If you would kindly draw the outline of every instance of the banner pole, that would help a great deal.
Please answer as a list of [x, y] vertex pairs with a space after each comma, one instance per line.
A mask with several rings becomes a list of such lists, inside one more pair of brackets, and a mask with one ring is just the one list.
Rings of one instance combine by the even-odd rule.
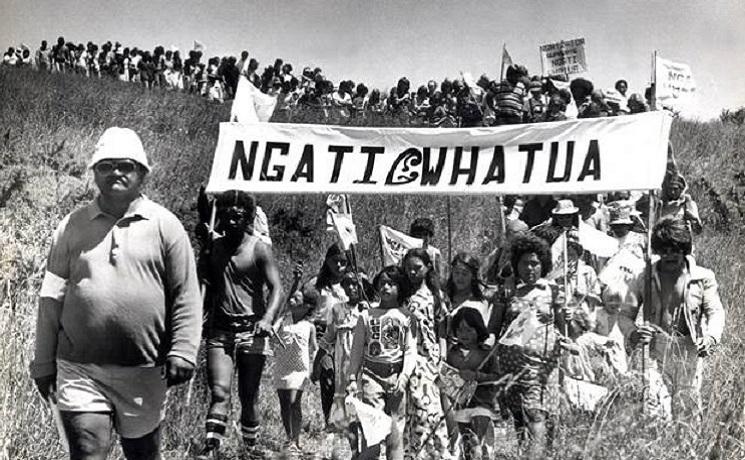
[[500, 234], [499, 236], [500, 246], [503, 246], [506, 242], [506, 226], [503, 202], [502, 195], [497, 195], [496, 198], [498, 209], [499, 224]]
[[447, 217], [448, 239], [448, 259], [446, 263], [448, 266], [452, 261], [452, 234], [451, 211], [451, 196], [447, 195], [446, 205], [447, 211]]
[[545, 66], [543, 56], [540, 45], [539, 47], [539, 58], [541, 65], [541, 75], [544, 76], [551, 77], [548, 75], [546, 75]]
[[[563, 254], [563, 260], [564, 278], [563, 282], [564, 288], [564, 296], [563, 307], [565, 313], [568, 310], [569, 306], [569, 288], [568, 255], [568, 231], [564, 229]], [[568, 324], [564, 318], [563, 323], [564, 324], [563, 331], [564, 335], [568, 338], [569, 331]]]
[[651, 108], [652, 111], [656, 110], [656, 94], [657, 90], [656, 85], [657, 84], [656, 79], [656, 68], [657, 54], [657, 50], [654, 50], [652, 57], [652, 65], [651, 88], [651, 92], [650, 96]]
[[[651, 243], [652, 229], [654, 222], [655, 209], [654, 194], [654, 190], [649, 190], [648, 207], [649, 207], [647, 223], [647, 232], [645, 258], [645, 263], [646, 267], [645, 274], [645, 298], [642, 306], [643, 310], [643, 314], [644, 324], [648, 325], [647, 316], [644, 312], [651, 298], [652, 284]], [[646, 360], [649, 353], [649, 345], [645, 344], [642, 348], [642, 360], [641, 364], [642, 368], [642, 413], [645, 413], [645, 402], [647, 391], [646, 364]]]

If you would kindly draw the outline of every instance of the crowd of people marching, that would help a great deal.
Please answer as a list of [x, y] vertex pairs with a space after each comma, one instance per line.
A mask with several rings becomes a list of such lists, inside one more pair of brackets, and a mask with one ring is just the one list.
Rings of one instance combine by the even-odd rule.
[[[504, 237], [485, 261], [461, 250], [454, 240], [454, 258], [446, 261], [435, 245], [435, 226], [429, 218], [414, 219], [408, 233], [421, 242], [401, 255], [400, 261], [369, 275], [358, 269], [354, 254], [335, 242], [310, 280], [301, 264], [295, 267], [292, 287], [284, 293], [266, 218], [250, 193], [231, 191], [218, 195], [213, 203], [200, 193], [197, 238], [202, 244], [198, 263], [177, 218], [142, 195], [139, 189], [151, 168], [138, 135], [129, 129], [111, 128], [102, 134], [90, 163], [101, 195], [64, 219], [55, 233], [42, 288], [32, 375], [43, 397], [55, 394], [73, 458], [105, 458], [112, 416], [127, 458], [157, 458], [167, 385], [187, 383], [193, 374], [200, 343], [206, 350], [210, 399], [201, 459], [216, 456], [229, 429], [233, 370], [237, 368], [241, 437], [250, 457], [261, 457], [261, 415], [256, 407], [267, 357], [274, 355], [273, 376], [289, 455], [302, 455], [302, 395], [311, 382], [317, 382], [326, 429], [348, 441], [353, 459], [379, 458], [384, 445], [387, 458], [492, 458], [496, 442], [494, 425], [511, 419], [526, 458], [540, 458], [550, 447], [560, 412], [568, 407], [591, 411], [608, 388], [641, 368], [645, 384], [644, 413], [694, 423], [701, 414], [702, 361], [720, 343], [725, 317], [713, 273], [695, 263], [693, 238], [703, 226], [684, 179], [671, 161], [659, 197], [618, 192], [595, 195], [504, 197]], [[298, 79], [291, 66], [279, 60], [260, 75], [258, 63], [244, 52], [240, 60], [212, 58], [202, 65], [200, 52], [192, 51], [182, 63], [179, 51], [157, 47], [152, 53], [115, 44], [76, 46], [61, 39], [49, 50], [45, 41], [32, 59], [29, 49], [7, 51], [4, 64], [36, 65], [39, 69], [114, 78], [209, 95], [218, 83], [230, 96], [242, 75], [263, 91], [278, 94], [287, 110], [327, 110], [335, 116], [353, 117], [386, 112], [437, 126], [497, 125], [615, 115], [648, 110], [644, 98], [626, 94], [626, 81], [616, 83], [618, 97], [612, 101], [580, 77], [565, 85], [553, 79], [530, 78], [525, 67], [510, 64], [502, 81], [460, 79], [429, 83], [413, 92], [404, 77], [386, 95], [347, 80], [334, 87], [318, 69], [305, 68]], [[391, 423], [365, 424], [364, 406], [386, 413]]]
[[183, 57], [179, 49], [156, 46], [152, 51], [124, 46], [118, 42], [76, 44], [59, 37], [56, 44], [49, 46], [45, 39], [33, 54], [27, 46], [11, 47], [4, 53], [3, 64], [10, 66], [31, 66], [43, 71], [81, 74], [89, 77], [108, 78], [140, 84], [147, 88], [160, 88], [185, 91], [222, 102], [235, 96], [240, 78], [245, 77], [264, 93], [278, 97], [277, 109], [285, 122], [300, 114], [312, 113], [325, 119], [374, 118], [382, 115], [402, 118], [407, 123], [428, 126], [456, 127], [489, 126], [640, 113], [649, 110], [651, 89], [647, 88], [644, 94], [628, 92], [629, 86], [625, 80], [618, 80], [613, 89], [602, 90], [583, 78], [577, 78], [570, 83], [562, 76], [550, 78], [530, 74], [523, 65], [507, 65], [504, 78], [492, 79], [485, 74], [474, 80], [468, 73], [454, 79], [432, 80], [415, 88], [405, 76], [389, 89], [370, 89], [365, 83], [343, 80], [336, 84], [326, 78], [320, 67], [306, 67], [298, 74], [291, 64], [279, 59], [264, 68], [244, 50], [239, 57], [229, 56], [205, 58], [199, 45]]
[[[693, 423], [701, 414], [701, 359], [709, 355], [721, 338], [725, 316], [712, 272], [697, 265], [693, 256], [693, 236], [703, 229], [697, 206], [687, 192], [684, 178], [671, 168], [657, 200], [625, 192], [595, 195], [508, 197], [504, 200], [505, 240], [485, 261], [459, 250], [448, 264], [434, 245], [435, 227], [429, 218], [415, 218], [408, 232], [423, 245], [407, 250], [398, 264], [387, 266], [371, 277], [357, 269], [353, 255], [336, 243], [330, 246], [316, 276], [305, 280], [298, 265], [285, 312], [281, 314], [275, 338], [258, 347], [275, 347], [274, 378], [290, 453], [301, 453], [301, 399], [310, 382], [318, 382], [327, 430], [348, 438], [353, 458], [379, 458], [382, 444], [369, 445], [348, 396], [356, 397], [392, 417], [385, 444], [387, 458], [493, 458], [496, 442], [494, 425], [511, 419], [526, 458], [539, 458], [550, 447], [560, 411], [570, 408], [592, 410], [608, 389], [642, 369], [649, 387], [643, 406], [647, 415]], [[264, 217], [255, 218], [254, 198], [243, 192], [228, 192], [217, 199], [218, 218], [227, 224], [218, 230], [228, 235], [238, 222], [222, 212], [245, 210], [244, 225], [259, 239], [271, 243]], [[208, 414], [204, 459], [219, 448], [228, 422], [227, 410], [214, 400]], [[213, 336], [223, 337], [225, 325], [248, 313], [222, 298], [208, 306], [214, 322], [208, 337], [208, 350]], [[256, 400], [242, 397], [243, 440], [254, 447], [261, 420], [252, 412]], [[223, 270], [206, 264], [206, 278], [218, 297], [226, 289]], [[613, 242], [612, 254], [594, 249], [603, 237]], [[651, 211], [655, 224], [648, 242], [646, 225]], [[210, 211], [202, 198], [203, 230]], [[649, 267], [644, 264], [648, 244], [654, 254]], [[255, 365], [237, 362], [238, 369], [262, 369]], [[204, 247], [209, 247], [208, 231], [201, 232]], [[654, 280], [649, 291], [644, 289], [647, 274]], [[555, 254], [564, 237], [566, 248], [562, 255]], [[213, 387], [213, 397], [230, 391]]]

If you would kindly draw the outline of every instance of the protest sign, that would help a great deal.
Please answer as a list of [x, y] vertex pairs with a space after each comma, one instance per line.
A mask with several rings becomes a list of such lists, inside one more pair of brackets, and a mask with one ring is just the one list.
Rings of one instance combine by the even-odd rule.
[[587, 66], [584, 47], [585, 43], [584, 37], [572, 40], [542, 45], [539, 48], [543, 73], [545, 75], [564, 75], [580, 73], [587, 71]]
[[693, 102], [696, 90], [696, 84], [690, 68], [687, 64], [674, 62], [655, 55], [655, 95], [656, 103], [663, 107], [678, 111], [685, 108]]
[[427, 194], [549, 194], [658, 189], [664, 177], [671, 117], [663, 112], [651, 112], [636, 115], [487, 128], [371, 128], [273, 123], [222, 123], [207, 190], [212, 193], [235, 189], [259, 193], [404, 193]]

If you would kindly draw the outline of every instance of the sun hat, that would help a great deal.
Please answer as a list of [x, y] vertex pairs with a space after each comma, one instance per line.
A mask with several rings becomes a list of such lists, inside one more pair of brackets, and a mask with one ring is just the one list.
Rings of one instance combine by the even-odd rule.
[[556, 207], [552, 210], [552, 214], [557, 215], [568, 215], [575, 214], [579, 212], [578, 208], [574, 206], [573, 201], [569, 199], [558, 200]]
[[630, 208], [626, 206], [619, 206], [610, 208], [610, 218], [609, 225], [616, 225], [625, 224], [632, 225], [631, 212]]
[[116, 127], [111, 127], [106, 129], [97, 142], [94, 153], [88, 165], [89, 168], [93, 168], [95, 164], [103, 160], [114, 159], [130, 159], [140, 164], [149, 172], [151, 169], [141, 141], [139, 137], [132, 129]]
[[537, 91], [542, 92], [542, 85], [540, 81], [531, 81], [529, 87], [529, 91], [532, 92]]

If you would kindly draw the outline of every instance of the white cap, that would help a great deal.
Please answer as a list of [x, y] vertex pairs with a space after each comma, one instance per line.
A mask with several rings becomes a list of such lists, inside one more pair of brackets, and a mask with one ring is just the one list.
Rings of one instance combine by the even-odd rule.
[[100, 161], [108, 159], [130, 159], [142, 165], [149, 172], [151, 169], [141, 141], [138, 135], [132, 130], [128, 128], [110, 127], [104, 131], [96, 145], [94, 153], [87, 167], [91, 168]]

